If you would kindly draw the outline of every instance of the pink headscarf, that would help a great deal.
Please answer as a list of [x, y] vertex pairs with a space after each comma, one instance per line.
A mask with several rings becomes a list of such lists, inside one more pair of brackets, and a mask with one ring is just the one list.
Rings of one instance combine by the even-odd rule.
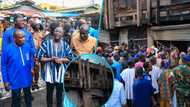
[[143, 68], [144, 63], [140, 61], [136, 63], [135, 64], [135, 68], [143, 67], [141, 68]]

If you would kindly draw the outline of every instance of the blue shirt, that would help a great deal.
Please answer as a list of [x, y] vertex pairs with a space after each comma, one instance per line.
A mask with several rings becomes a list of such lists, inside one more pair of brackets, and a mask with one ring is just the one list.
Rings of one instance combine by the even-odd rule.
[[96, 38], [97, 41], [99, 38], [99, 34], [97, 30], [91, 27], [89, 29], [89, 33], [92, 37]]
[[113, 63], [114, 64], [110, 65], [116, 69], [116, 79], [120, 81], [121, 81], [121, 75], [120, 77], [121, 67], [122, 67], [120, 63], [117, 61], [113, 61]]
[[[3, 33], [2, 46], [2, 54], [4, 51], [4, 47], [5, 49], [8, 45], [9, 44], [14, 43], [14, 36], [13, 35], [16, 30], [16, 28], [10, 28]], [[26, 28], [22, 28], [24, 29], [21, 29], [24, 33], [26, 43], [29, 43], [30, 47], [30, 49], [31, 47], [33, 51], [35, 51], [35, 47], [32, 35], [31, 31], [30, 33]]]
[[147, 73], [144, 73], [143, 77], [146, 81], [147, 79], [152, 85], [152, 80], [151, 75], [146, 72]]
[[152, 96], [154, 91], [152, 86], [150, 82], [151, 81], [149, 81], [145, 79], [138, 79], [140, 80], [136, 80], [134, 81], [133, 90], [133, 101], [134, 107], [151, 107], [151, 96]]
[[21, 88], [30, 87], [32, 83], [32, 74], [31, 69], [33, 68], [34, 58], [33, 59], [34, 53], [32, 49], [31, 49], [29, 44], [27, 43], [21, 46], [18, 46], [14, 43], [8, 45], [2, 54], [2, 63], [1, 65], [3, 81], [6, 82], [10, 83], [11, 89], [16, 89]]

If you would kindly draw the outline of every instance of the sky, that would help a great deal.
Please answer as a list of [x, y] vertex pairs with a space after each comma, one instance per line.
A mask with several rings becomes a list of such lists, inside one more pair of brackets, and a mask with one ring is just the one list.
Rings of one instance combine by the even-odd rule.
[[[37, 3], [44, 3], [44, 2], [53, 4], [61, 6], [63, 6], [63, 3], [65, 7], [77, 7], [91, 4], [92, 2], [92, 0], [32, 0], [35, 1]], [[94, 0], [95, 4], [101, 4], [102, 0]], [[10, 2], [21, 1], [19, 0], [4, 0], [2, 1]]]

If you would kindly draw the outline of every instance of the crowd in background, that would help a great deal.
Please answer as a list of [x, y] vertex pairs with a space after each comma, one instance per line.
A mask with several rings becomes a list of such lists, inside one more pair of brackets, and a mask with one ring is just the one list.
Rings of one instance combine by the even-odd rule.
[[[71, 18], [58, 20], [50, 19], [44, 22], [38, 17], [34, 16], [23, 21], [20, 21], [22, 17], [17, 15], [16, 17], [20, 17], [20, 19], [16, 18], [14, 19], [15, 25], [8, 26], [8, 21], [3, 21], [4, 25], [2, 32], [4, 32], [3, 36], [7, 35], [6, 42], [14, 42], [13, 38], [10, 40], [7, 39], [13, 32], [16, 38], [23, 34], [19, 31], [16, 31], [20, 27], [25, 34], [30, 35], [26, 38], [26, 42], [28, 42], [31, 44], [31, 48], [34, 48], [34, 65], [32, 90], [40, 89], [38, 81], [40, 77], [39, 73], [46, 82], [46, 87], [49, 93], [53, 91], [53, 87], [52, 83], [56, 82], [55, 87], [58, 92], [57, 97], [58, 102], [57, 107], [60, 107], [61, 103], [60, 95], [63, 91], [62, 87], [64, 87], [58, 83], [63, 83], [62, 77], [61, 73], [59, 78], [49, 77], [40, 68], [43, 63], [47, 63], [46, 69], [46, 73], [52, 67], [56, 69], [61, 69], [65, 69], [64, 65], [60, 68], [56, 64], [57, 64], [61, 64], [67, 62], [72, 59], [73, 56], [76, 56], [70, 51], [84, 51], [82, 46], [78, 49], [76, 48], [78, 44], [73, 44], [72, 41], [72, 37], [78, 29], [81, 36], [84, 33], [88, 33], [92, 38], [93, 42], [89, 42], [87, 47], [84, 48], [90, 52], [86, 53], [92, 53], [94, 52], [98, 55], [105, 57], [110, 64], [113, 69], [115, 76], [114, 87], [114, 91], [115, 97], [110, 98], [111, 103], [106, 104], [109, 107], [120, 107], [124, 106], [131, 107], [176, 107], [190, 107], [189, 102], [190, 98], [190, 48], [188, 48], [186, 52], [180, 52], [177, 47], [159, 49], [153, 46], [149, 48], [140, 45], [138, 49], [133, 49], [126, 44], [125, 42], [120, 45], [109, 45], [105, 47], [99, 45], [95, 50], [95, 45], [96, 43], [93, 38], [97, 38], [95, 39], [98, 40], [98, 31], [91, 26], [91, 19], [79, 18]], [[50, 40], [61, 40], [63, 44], [64, 48], [60, 47], [59, 43], [52, 44]], [[51, 100], [52, 93], [47, 97], [47, 102], [50, 107], [52, 106], [52, 98]], [[58, 60], [62, 55], [67, 57], [67, 59]], [[4, 85], [0, 85], [0, 90], [2, 93]], [[57, 49], [55, 53], [49, 52], [53, 49]], [[46, 56], [52, 56], [53, 54], [57, 57], [49, 58]], [[56, 63], [53, 67], [49, 62]], [[82, 52], [75, 55], [77, 56], [84, 53]], [[17, 28], [14, 30], [10, 31], [11, 28]], [[29, 42], [31, 42], [31, 36], [34, 44]], [[74, 45], [75, 49], [76, 50], [72, 50]], [[22, 58], [21, 63], [24, 64]], [[66, 49], [68, 51], [62, 51]], [[4, 84], [8, 86], [10, 84]]]
[[[20, 14], [16, 14], [13, 21], [12, 25], [7, 21], [3, 25], [2, 35], [2, 39], [1, 72], [1, 87], [0, 93], [2, 94], [1, 97], [6, 97], [7, 92], [9, 93], [11, 90], [12, 102], [12, 107], [20, 107], [20, 94], [23, 90], [26, 106], [28, 107], [32, 107], [32, 97], [30, 88], [33, 90], [46, 87], [47, 93], [46, 99], [47, 103], [47, 107], [53, 107], [53, 91], [56, 87], [56, 97], [57, 107], [62, 107], [63, 103], [63, 83], [64, 73], [69, 62], [75, 57], [81, 54], [86, 53], [91, 53], [95, 52], [96, 45], [98, 34], [97, 30], [91, 26], [91, 18], [78, 18], [56, 19], [49, 19], [44, 22], [39, 16], [34, 16], [27, 18]], [[39, 84], [39, 79], [46, 81]]]
[[[119, 101], [122, 103], [109, 104], [115, 107], [127, 106], [128, 107], [184, 107], [188, 107], [190, 106], [188, 101], [190, 97], [190, 77], [189, 79], [190, 73], [189, 65], [190, 63], [190, 48], [188, 48], [186, 52], [180, 52], [178, 48], [174, 46], [172, 48], [168, 48], [164, 47], [159, 49], [154, 46], [148, 48], [144, 46], [138, 46], [135, 50], [129, 47], [125, 42], [120, 45], [110, 45], [107, 47], [97, 47], [97, 54], [105, 57], [108, 61], [116, 73], [116, 79], [122, 83], [124, 87], [125, 92], [114, 98], [122, 99], [122, 95], [125, 93], [126, 101]], [[114, 99], [111, 100], [114, 102]]]

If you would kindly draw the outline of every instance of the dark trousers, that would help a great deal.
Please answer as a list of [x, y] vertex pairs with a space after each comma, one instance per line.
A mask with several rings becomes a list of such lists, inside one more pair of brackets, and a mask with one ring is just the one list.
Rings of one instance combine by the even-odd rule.
[[[12, 103], [11, 107], [21, 107], [21, 90], [23, 89], [19, 88], [21, 89], [16, 89], [12, 90]], [[32, 97], [30, 89], [30, 87], [26, 88], [23, 88], [24, 95], [24, 99], [25, 101], [26, 107], [32, 107]]]
[[127, 99], [127, 107], [133, 107], [132, 100], [131, 99]]
[[155, 100], [157, 105], [154, 107], [160, 107], [160, 94], [158, 93], [156, 94], [153, 95], [153, 96]]
[[56, 87], [56, 97], [57, 107], [62, 107], [63, 97], [63, 84], [61, 83], [53, 83], [55, 84], [47, 83], [46, 81], [46, 87], [47, 91], [46, 94], [47, 92], [46, 99], [47, 103], [47, 107], [53, 107], [53, 97], [54, 87]]

